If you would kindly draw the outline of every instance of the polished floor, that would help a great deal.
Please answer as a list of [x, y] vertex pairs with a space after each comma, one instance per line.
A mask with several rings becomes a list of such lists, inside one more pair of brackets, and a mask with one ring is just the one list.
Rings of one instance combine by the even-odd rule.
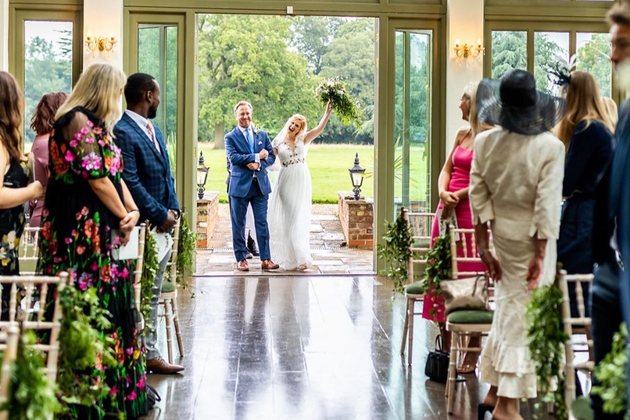
[[[364, 419], [476, 419], [476, 406], [488, 389], [473, 375], [466, 375], [466, 382], [459, 384], [454, 415], [448, 416], [445, 409], [444, 386], [427, 380], [423, 373], [426, 356], [436, 332], [432, 325], [417, 318], [414, 342], [413, 366], [408, 368], [399, 354], [405, 301], [402, 297], [392, 300], [392, 288], [388, 280], [374, 277], [283, 277], [243, 277], [210, 278], [198, 277], [192, 280], [189, 291], [180, 291], [178, 299], [181, 324], [185, 347], [185, 358], [175, 360], [185, 366], [184, 374], [172, 376], [149, 375], [149, 382], [156, 387], [164, 400], [145, 419], [271, 419], [275, 420]], [[522, 404], [523, 417], [529, 419], [529, 404]], [[160, 325], [162, 344], [166, 344], [163, 321]]]

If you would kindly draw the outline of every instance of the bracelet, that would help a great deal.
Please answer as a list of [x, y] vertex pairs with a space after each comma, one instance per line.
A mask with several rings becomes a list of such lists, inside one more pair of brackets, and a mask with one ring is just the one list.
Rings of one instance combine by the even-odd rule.
[[489, 254], [489, 250], [487, 249], [482, 249], [478, 251], [478, 254], [479, 258], [483, 258], [483, 256], [487, 254], [488, 252]]
[[135, 208], [130, 210], [129, 210], [127, 214], [129, 214], [133, 212], [139, 212], [139, 209]]

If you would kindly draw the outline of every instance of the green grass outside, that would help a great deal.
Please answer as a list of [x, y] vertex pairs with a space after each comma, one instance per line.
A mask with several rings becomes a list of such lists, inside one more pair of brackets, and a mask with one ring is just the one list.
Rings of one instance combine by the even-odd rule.
[[[373, 146], [355, 145], [340, 145], [318, 144], [311, 144], [307, 159], [313, 186], [313, 203], [338, 203], [337, 191], [352, 191], [352, 186], [348, 170], [354, 163], [355, 153], [359, 154], [360, 166], [366, 169], [366, 173], [373, 173]], [[227, 174], [226, 167], [226, 157], [224, 149], [215, 149], [211, 143], [198, 143], [199, 150], [203, 152], [205, 163], [210, 169], [206, 186], [206, 191], [218, 191], [220, 202], [227, 202], [226, 181]], [[426, 163], [422, 156], [424, 148], [419, 147], [413, 147], [411, 162], [412, 162], [411, 177], [423, 182], [412, 183], [412, 198], [424, 192], [424, 184]], [[364, 180], [361, 193], [366, 197], [373, 197], [374, 179], [371, 175]], [[400, 181], [396, 180], [396, 193], [400, 192]]]

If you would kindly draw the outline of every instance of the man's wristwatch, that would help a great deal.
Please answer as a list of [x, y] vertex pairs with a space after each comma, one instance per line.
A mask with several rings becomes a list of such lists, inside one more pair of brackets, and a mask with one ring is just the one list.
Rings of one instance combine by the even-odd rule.
[[478, 249], [478, 254], [479, 258], [484, 258], [482, 257], [490, 252], [489, 249], [480, 249], [479, 251]]
[[167, 210], [172, 213], [175, 219], [178, 220], [180, 218], [181, 214], [181, 212], [177, 210], [171, 209]]

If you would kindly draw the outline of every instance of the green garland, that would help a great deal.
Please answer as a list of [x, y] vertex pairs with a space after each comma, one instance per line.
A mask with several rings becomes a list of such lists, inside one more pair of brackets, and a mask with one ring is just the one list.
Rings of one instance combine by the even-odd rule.
[[178, 252], [176, 260], [177, 274], [176, 279], [177, 283], [180, 283], [185, 290], [189, 285], [185, 279], [191, 276], [194, 272], [195, 257], [196, 251], [197, 234], [190, 228], [188, 220], [182, 215], [180, 227], [178, 247]]
[[[437, 237], [432, 246], [427, 253], [427, 257], [426, 268], [422, 282], [424, 290], [431, 290], [434, 296], [441, 296], [440, 281], [446, 279], [452, 279], [452, 260], [450, 240], [450, 234], [448, 230], [442, 235]], [[436, 316], [436, 312], [435, 308], [430, 308], [430, 314], [432, 317]]]
[[627, 403], [626, 390], [626, 382], [628, 363], [628, 355], [626, 349], [626, 345], [628, 338], [628, 332], [626, 324], [622, 323], [619, 332], [615, 333], [613, 337], [612, 349], [605, 357], [595, 369], [594, 373], [596, 378], [600, 383], [592, 388], [591, 394], [600, 396], [603, 402], [603, 412], [610, 414], [621, 414], [626, 412]]
[[45, 366], [44, 357], [41, 352], [30, 347], [37, 341], [34, 331], [25, 331], [19, 341], [17, 357], [12, 369], [10, 391], [8, 400], [0, 407], [2, 411], [9, 410], [9, 420], [48, 420], [51, 413], [60, 413], [61, 405], [57, 399], [54, 390], [54, 384], [50, 384], [43, 371]]
[[[555, 282], [551, 285], [537, 287], [533, 293], [526, 311], [528, 346], [530, 356], [535, 366], [535, 372], [542, 402], [554, 402], [556, 420], [568, 420], [568, 415], [564, 395], [565, 386], [563, 372], [563, 367], [565, 351], [565, 342], [569, 339], [564, 330], [562, 315], [562, 292]], [[558, 384], [554, 392], [553, 384]]]
[[160, 261], [158, 261], [157, 252], [157, 244], [153, 235], [149, 232], [148, 232], [145, 239], [145, 245], [143, 257], [143, 268], [140, 281], [141, 289], [141, 301], [139, 309], [144, 319], [144, 330], [139, 333], [143, 335], [148, 332], [150, 327], [149, 323], [151, 311], [151, 301], [153, 298], [153, 289], [155, 286], [155, 280], [160, 267]]
[[[97, 289], [93, 287], [83, 291], [77, 290], [73, 284], [65, 286], [61, 292], [60, 301], [62, 312], [61, 326], [59, 338], [60, 346], [59, 361], [58, 390], [59, 398], [63, 406], [62, 413], [69, 418], [75, 418], [70, 406], [76, 404], [103, 409], [95, 403], [108, 396], [110, 390], [105, 381], [105, 369], [117, 366], [117, 362], [112, 338], [98, 330], [108, 330], [111, 326], [110, 320], [111, 315], [108, 311], [100, 306], [99, 298]], [[95, 373], [94, 367], [100, 364], [104, 368]], [[83, 371], [91, 371], [90, 375], [78, 374]]]
[[315, 93], [318, 100], [325, 105], [331, 101], [333, 111], [338, 115], [342, 122], [347, 125], [354, 122], [360, 128], [362, 113], [358, 105], [349, 91], [345, 84], [339, 77], [335, 77], [328, 80], [324, 80], [316, 89]]
[[377, 253], [378, 257], [385, 260], [386, 268], [380, 272], [393, 280], [393, 284], [394, 298], [398, 292], [404, 294], [404, 287], [408, 278], [408, 261], [412, 254], [410, 250], [412, 242], [412, 235], [409, 223], [403, 216], [403, 208], [396, 221], [390, 223], [386, 222], [387, 231], [383, 239], [386, 242], [377, 245]]

